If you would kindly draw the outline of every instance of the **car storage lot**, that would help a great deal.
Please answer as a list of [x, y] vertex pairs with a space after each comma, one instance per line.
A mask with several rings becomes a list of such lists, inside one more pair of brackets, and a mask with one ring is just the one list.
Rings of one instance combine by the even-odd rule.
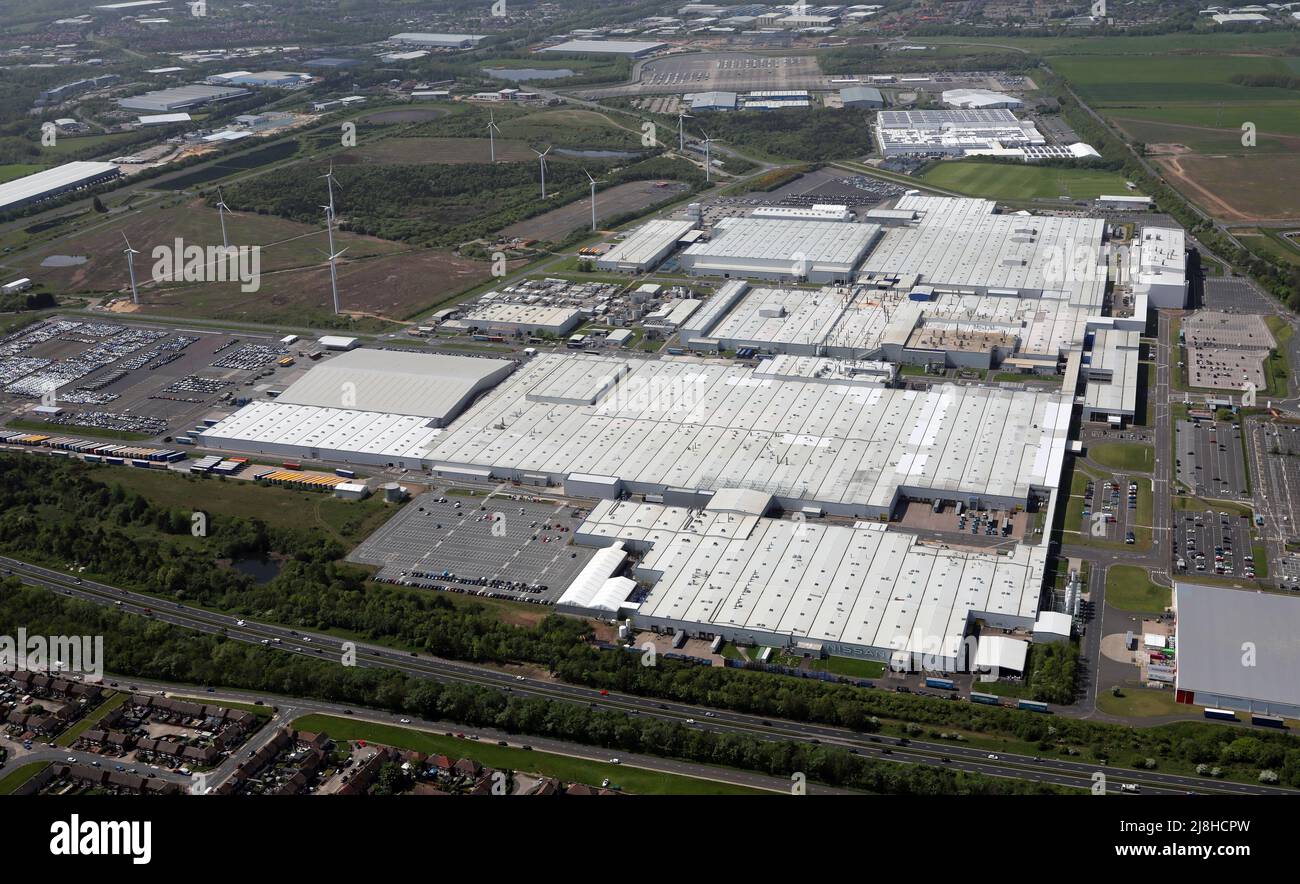
[[1219, 422], [1196, 422], [1183, 420], [1175, 423], [1175, 470], [1177, 480], [1198, 495], [1221, 499], [1240, 499], [1250, 497], [1247, 488], [1246, 471], [1239, 429], [1235, 424]]
[[502, 494], [488, 498], [461, 496], [436, 490], [419, 496], [350, 554], [349, 561], [380, 566], [377, 579], [414, 586], [487, 595], [541, 603], [555, 603], [594, 554], [594, 550], [571, 545], [573, 530], [581, 523], [570, 506], [553, 501], [534, 501], [526, 495]]
[[[115, 318], [86, 320], [55, 317], [0, 340], [0, 405], [6, 418], [43, 419], [30, 410], [41, 403], [63, 409], [59, 419], [71, 424], [98, 425], [109, 423], [102, 415], [120, 416], [123, 430], [138, 422], [139, 431], [150, 433], [161, 427], [181, 434], [235, 395], [251, 396], [255, 382], [274, 383], [284, 371], [273, 360], [286, 352], [273, 338], [247, 335], [235, 336], [198, 329], [121, 322]], [[234, 359], [240, 367], [212, 365], [246, 352], [250, 346], [271, 355], [270, 360]]]

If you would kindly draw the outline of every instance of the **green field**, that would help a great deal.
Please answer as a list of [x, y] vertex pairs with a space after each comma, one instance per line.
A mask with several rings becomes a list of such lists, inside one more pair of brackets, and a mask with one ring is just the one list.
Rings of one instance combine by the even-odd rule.
[[0, 165], [0, 183], [7, 182], [39, 171], [44, 167], [40, 165], [26, 164], [8, 164], [4, 165]]
[[1074, 199], [1093, 199], [1103, 194], [1126, 193], [1125, 179], [1118, 173], [1101, 170], [1047, 167], [1034, 165], [1017, 165], [972, 161], [944, 161], [929, 169], [921, 178], [927, 184], [977, 197], [999, 200], [1024, 200], [1069, 198]]
[[326, 494], [258, 484], [251, 481], [187, 477], [167, 471], [127, 469], [106, 466], [97, 468], [96, 479], [140, 493], [158, 505], [180, 509], [200, 508], [208, 514], [259, 519], [271, 526], [288, 529], [321, 531], [350, 546], [359, 542], [383, 524], [398, 508], [373, 496], [363, 501], [345, 501]]
[[1089, 460], [1101, 465], [1117, 470], [1148, 472], [1152, 470], [1154, 465], [1154, 453], [1151, 446], [1139, 443], [1119, 442], [1101, 442], [1088, 445], [1086, 453]]
[[0, 780], [0, 796], [10, 795], [20, 786], [43, 769], [48, 766], [50, 762], [33, 762], [21, 766], [11, 771]]
[[1235, 102], [1294, 101], [1300, 96], [1285, 88], [1240, 86], [1230, 80], [1236, 75], [1299, 74], [1298, 58], [1221, 53], [1144, 55], [1130, 53], [1048, 57], [1050, 65], [1071, 83], [1085, 100], [1099, 105], [1177, 102]]
[[453, 759], [468, 757], [490, 767], [542, 774], [571, 783], [575, 782], [598, 786], [606, 778], [627, 792], [637, 794], [688, 795], [744, 795], [767, 794], [760, 790], [689, 777], [535, 751], [499, 746], [487, 741], [470, 741], [419, 730], [325, 715], [310, 715], [294, 720], [293, 727], [310, 732], [324, 732], [336, 740], [365, 740], [382, 745], [430, 754], [444, 754]]
[[1140, 613], [1161, 613], [1171, 602], [1171, 589], [1153, 584], [1150, 580], [1146, 571], [1140, 567], [1123, 565], [1115, 565], [1108, 569], [1106, 577], [1106, 604], [1121, 610]]
[[1198, 707], [1176, 704], [1175, 691], [1121, 686], [1121, 697], [1114, 697], [1110, 690], [1100, 691], [1097, 697], [1097, 708], [1106, 713], [1124, 717], [1135, 718], [1154, 717], [1168, 715], [1185, 715], [1198, 713]]

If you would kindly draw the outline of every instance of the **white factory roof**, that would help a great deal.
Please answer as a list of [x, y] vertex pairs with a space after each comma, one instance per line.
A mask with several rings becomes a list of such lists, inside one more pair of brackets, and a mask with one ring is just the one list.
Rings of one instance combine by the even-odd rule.
[[[1178, 665], [1177, 689], [1228, 697], [1300, 706], [1300, 683], [1295, 674], [1300, 671], [1300, 646], [1295, 639], [1300, 630], [1300, 600], [1289, 596], [1245, 591], [1179, 582], [1174, 586], [1177, 618], [1176, 639]], [[1253, 648], [1253, 665], [1243, 665], [1243, 648]]]
[[190, 113], [180, 113], [157, 114], [151, 115], [141, 115], [137, 117], [138, 123], [142, 125], [160, 125], [183, 122], [190, 122], [192, 119]]
[[950, 107], [968, 109], [1023, 107], [1023, 102], [1017, 98], [1008, 94], [984, 89], [972, 89], [963, 88], [943, 91], [942, 102]]
[[389, 37], [389, 42], [443, 46], [454, 46], [466, 43], [475, 44], [484, 39], [482, 35], [421, 32], [402, 32]]
[[1089, 377], [1085, 393], [1086, 408], [1096, 412], [1133, 415], [1136, 409], [1140, 346], [1140, 334], [1137, 330], [1099, 329], [1095, 333], [1088, 369]]
[[556, 602], [556, 606], [568, 606], [617, 614], [620, 606], [628, 597], [635, 586], [635, 582], [627, 578], [616, 578], [612, 576], [620, 569], [627, 556], [622, 543], [618, 542], [598, 550]]
[[1024, 672], [1028, 653], [1028, 645], [1026, 641], [999, 635], [983, 635], [979, 637], [974, 664], [979, 670], [1008, 670], [1020, 673]]
[[277, 399], [282, 403], [333, 408], [345, 407], [368, 412], [382, 412], [443, 419], [456, 412], [471, 395], [508, 376], [513, 364], [504, 360], [386, 350], [356, 349], [342, 354], [309, 369], [303, 377], [288, 387]]
[[1033, 487], [1054, 487], [1058, 481], [1071, 405], [1061, 394], [938, 384], [928, 391], [875, 388], [820, 380], [804, 382], [760, 377], [749, 367], [721, 362], [629, 361], [583, 354], [560, 353], [537, 356], [454, 422], [427, 456], [435, 463], [565, 475], [579, 473], [619, 477], [629, 482], [698, 489], [748, 488], [797, 499], [883, 509], [892, 506], [900, 488], [1025, 499]]
[[199, 435], [206, 441], [237, 450], [253, 450], [283, 446], [307, 447], [336, 453], [341, 459], [348, 460], [357, 455], [381, 456], [394, 459], [419, 458], [435, 440], [440, 431], [429, 426], [430, 419], [420, 416], [292, 404], [278, 401], [256, 401], [241, 409]]
[[640, 55], [662, 48], [667, 44], [656, 42], [598, 40], [572, 40], [553, 46], [540, 49], [544, 52], [598, 54]]
[[854, 526], [778, 520], [629, 502], [601, 501], [576, 532], [587, 543], [624, 540], [650, 545], [637, 574], [657, 581], [638, 611], [640, 616], [784, 634], [800, 639], [932, 653], [925, 641], [937, 637], [954, 650], [960, 642], [972, 611], [1032, 619], [1038, 605], [1047, 548], [1016, 546], [1010, 554], [965, 552], [924, 544], [911, 535], [861, 523]]
[[797, 260], [810, 271], [854, 267], [880, 235], [880, 225], [796, 219], [738, 218], [729, 216], [715, 223], [712, 240], [688, 247], [683, 254], [695, 269], [743, 267], [749, 261], [788, 263], [793, 269]]
[[664, 250], [674, 244], [696, 226], [695, 221], [666, 220], [661, 219], [650, 221], [633, 231], [620, 243], [599, 259], [599, 264], [612, 264], [617, 263], [642, 265], [650, 261]]
[[118, 169], [113, 163], [78, 161], [64, 164], [50, 169], [24, 176], [0, 185], [0, 211], [11, 205], [39, 198], [51, 192], [76, 186]]
[[539, 304], [502, 303], [484, 303], [462, 317], [463, 321], [472, 326], [478, 323], [535, 327], [551, 327], [567, 329], [579, 323], [583, 314], [577, 308]]
[[1139, 284], [1183, 286], [1186, 274], [1186, 233], [1180, 228], [1142, 227], [1139, 244], [1140, 252], [1140, 263]]
[[[924, 284], [971, 292], [1008, 291], [1062, 298], [1081, 305], [1101, 305], [1107, 276], [1102, 241], [1106, 223], [1100, 219], [986, 214], [979, 201], [932, 198], [921, 211], [921, 220], [914, 225], [886, 227], [882, 240], [861, 265], [861, 272], [917, 275]], [[1085, 272], [1078, 267], [1078, 256], [1093, 256], [1096, 264]], [[916, 209], [916, 201], [906, 197], [899, 201], [899, 208]]]
[[763, 218], [798, 219], [840, 221], [846, 221], [851, 220], [851, 213], [848, 205], [838, 204], [815, 204], [807, 207], [771, 206], [761, 206], [753, 210], [750, 217]]

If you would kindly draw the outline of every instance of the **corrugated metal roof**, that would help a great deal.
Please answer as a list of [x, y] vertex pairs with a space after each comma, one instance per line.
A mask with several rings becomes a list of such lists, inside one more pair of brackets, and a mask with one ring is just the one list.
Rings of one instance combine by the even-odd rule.
[[358, 349], [340, 355], [311, 369], [277, 398], [282, 403], [444, 419], [455, 412], [469, 396], [506, 377], [514, 366], [505, 360], [368, 349]]
[[[1300, 647], [1295, 638], [1300, 629], [1300, 600], [1293, 597], [1177, 582], [1176, 586], [1178, 689], [1230, 697], [1300, 706], [1300, 681], [1295, 676], [1300, 670]], [[1246, 649], [1252, 650], [1251, 665], [1243, 663]]]

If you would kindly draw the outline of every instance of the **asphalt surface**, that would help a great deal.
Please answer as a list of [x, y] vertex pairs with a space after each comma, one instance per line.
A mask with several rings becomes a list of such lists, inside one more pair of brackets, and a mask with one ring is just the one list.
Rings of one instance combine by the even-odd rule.
[[[927, 764], [1001, 777], [1089, 789], [1098, 770], [1106, 771], [1106, 791], [1119, 794], [1121, 783], [1137, 783], [1145, 794], [1297, 794], [1294, 790], [1145, 771], [1100, 767], [1093, 763], [998, 752], [955, 744], [867, 736], [842, 728], [754, 716], [674, 702], [667, 702], [516, 675], [357, 642], [355, 652], [357, 665], [392, 669], [415, 677], [480, 685], [518, 694], [655, 717], [718, 733], [742, 733], [768, 740], [819, 743], [902, 764]], [[281, 650], [326, 659], [342, 659], [342, 643], [336, 638], [194, 609], [92, 581], [79, 582], [61, 573], [0, 556], [0, 563], [28, 584], [135, 613], [149, 612], [161, 621], [246, 642], [267, 644]]]

